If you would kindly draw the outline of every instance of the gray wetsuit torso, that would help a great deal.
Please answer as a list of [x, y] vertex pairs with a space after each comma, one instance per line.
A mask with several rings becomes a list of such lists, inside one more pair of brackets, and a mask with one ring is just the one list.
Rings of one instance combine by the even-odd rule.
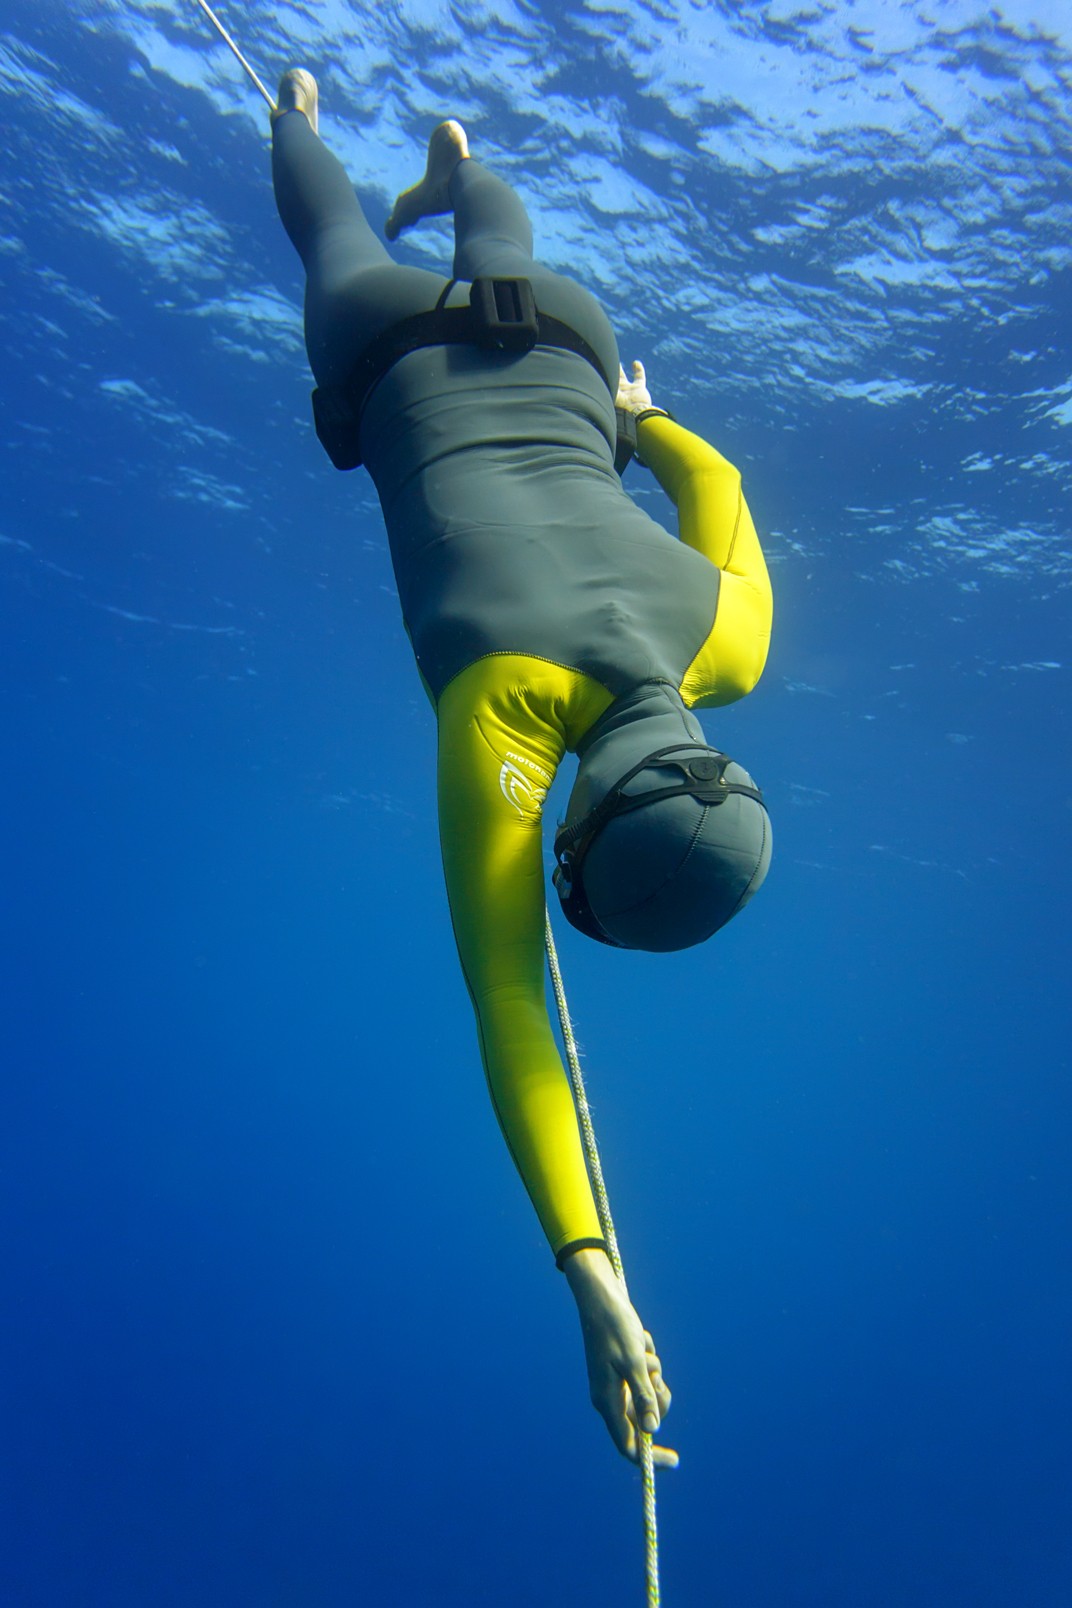
[[592, 366], [576, 354], [544, 348], [513, 358], [457, 346], [425, 348], [400, 360], [377, 386], [362, 429], [362, 450], [381, 502], [406, 626], [423, 676], [434, 698], [468, 663], [491, 653], [517, 653], [546, 659], [589, 674], [617, 696], [643, 682], [665, 679], [677, 686], [711, 630], [718, 601], [719, 572], [639, 509], [623, 489], [613, 467], [614, 409], [606, 386]]
[[[612, 329], [599, 304], [580, 285], [536, 262], [525, 208], [508, 186], [470, 160], [460, 162], [449, 183], [455, 229], [454, 282], [446, 306], [465, 305], [473, 277], [527, 277], [540, 310], [583, 336], [603, 372], [575, 352], [540, 346], [522, 355], [495, 354], [471, 345], [425, 347], [398, 360], [376, 384], [365, 405], [360, 434], [361, 454], [380, 494], [404, 616], [423, 677], [434, 699], [467, 664], [493, 653], [514, 653], [546, 659], [589, 674], [616, 696], [642, 683], [666, 679], [676, 687], [713, 627], [720, 572], [638, 509], [613, 470], [618, 352]], [[385, 330], [436, 305], [446, 285], [440, 275], [394, 263], [371, 229], [341, 166], [297, 111], [277, 119], [273, 132], [273, 174], [280, 215], [306, 266], [306, 345], [318, 385], [344, 385], [360, 353]]]

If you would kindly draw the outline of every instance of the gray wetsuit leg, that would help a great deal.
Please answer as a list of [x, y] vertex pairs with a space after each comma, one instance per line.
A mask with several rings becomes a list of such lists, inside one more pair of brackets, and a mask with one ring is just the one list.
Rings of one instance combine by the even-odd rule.
[[[444, 288], [443, 277], [427, 270], [396, 264], [367, 221], [344, 168], [313, 131], [303, 113], [291, 111], [273, 124], [273, 181], [280, 218], [306, 269], [305, 330], [309, 361], [318, 386], [338, 385], [346, 379], [362, 349], [386, 328], [414, 314], [433, 309]], [[471, 159], [460, 162], [448, 186], [455, 211], [454, 278], [464, 282], [480, 276], [519, 276], [531, 280], [540, 310], [576, 329], [597, 353], [612, 391], [617, 389], [618, 351], [610, 324], [596, 300], [579, 285], [534, 262], [532, 232], [524, 206], [510, 187]], [[450, 305], [464, 304], [469, 294], [460, 287], [450, 296]]]
[[277, 119], [273, 126], [273, 181], [280, 218], [306, 270], [305, 333], [309, 361], [318, 386], [340, 385], [347, 379], [361, 350], [386, 327], [434, 305], [443, 287], [443, 277], [425, 270], [396, 264], [369, 224], [343, 166], [316, 135], [302, 112], [292, 111]]
[[610, 323], [596, 299], [578, 283], [550, 270], [534, 260], [532, 230], [525, 208], [511, 187], [472, 160], [461, 162], [450, 180], [449, 192], [454, 205], [455, 240], [454, 277], [465, 282], [478, 277], [527, 277], [532, 284], [539, 310], [564, 322], [584, 338], [600, 359], [612, 396], [616, 394], [618, 382], [618, 349]]

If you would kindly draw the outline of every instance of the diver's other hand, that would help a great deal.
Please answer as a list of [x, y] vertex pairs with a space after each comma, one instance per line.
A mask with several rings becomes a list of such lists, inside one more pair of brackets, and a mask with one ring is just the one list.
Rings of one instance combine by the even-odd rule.
[[[564, 1269], [578, 1308], [584, 1343], [591, 1399], [621, 1454], [634, 1462], [639, 1462], [639, 1428], [654, 1435], [672, 1402], [650, 1334], [646, 1332], [603, 1250], [583, 1249], [566, 1258]], [[672, 1449], [653, 1446], [653, 1460], [656, 1467], [677, 1467], [679, 1459]]]
[[620, 364], [618, 393], [615, 402], [616, 407], [635, 414], [652, 407], [652, 399], [647, 384], [644, 364], [636, 360], [632, 365], [632, 380], [627, 376], [624, 368]]

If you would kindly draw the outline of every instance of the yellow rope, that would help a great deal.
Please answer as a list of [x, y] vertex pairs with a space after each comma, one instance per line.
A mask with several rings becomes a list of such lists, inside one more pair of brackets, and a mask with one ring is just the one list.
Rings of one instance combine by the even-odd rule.
[[[580, 1064], [579, 1055], [569, 1013], [549, 913], [545, 910], [545, 939], [548, 963], [564, 1044], [571, 1083], [599, 1220], [614, 1271], [628, 1293]], [[659, 1608], [658, 1547], [652, 1436], [638, 1429], [642, 1474], [648, 1608]]]

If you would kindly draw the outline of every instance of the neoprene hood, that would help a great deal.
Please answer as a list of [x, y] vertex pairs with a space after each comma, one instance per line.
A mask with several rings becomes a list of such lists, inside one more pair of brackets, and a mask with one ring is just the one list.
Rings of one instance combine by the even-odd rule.
[[589, 732], [578, 750], [580, 762], [565, 821], [557, 834], [555, 882], [567, 919], [587, 934], [616, 947], [670, 952], [705, 941], [744, 907], [765, 878], [771, 856], [771, 829], [761, 793], [746, 770], [707, 743], [697, 718], [686, 710], [677, 691], [666, 683], [648, 683], [614, 702]]

